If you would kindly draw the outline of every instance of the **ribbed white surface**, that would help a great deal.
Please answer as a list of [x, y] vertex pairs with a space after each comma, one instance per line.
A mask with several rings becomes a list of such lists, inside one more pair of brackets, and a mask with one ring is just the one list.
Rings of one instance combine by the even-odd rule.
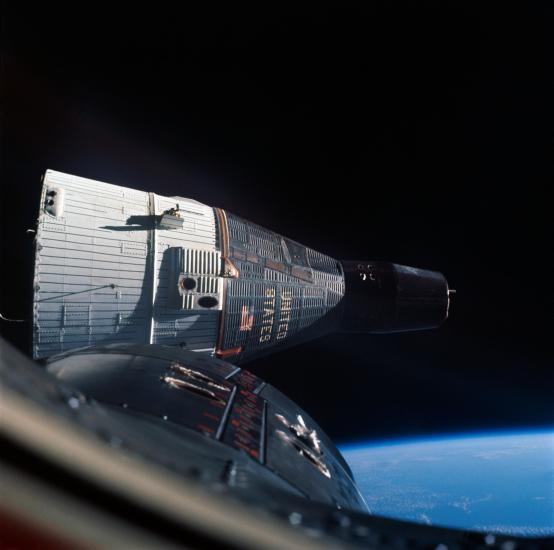
[[[174, 309], [168, 305], [168, 287], [178, 281], [168, 281], [169, 247], [215, 252], [216, 231], [213, 209], [192, 200], [167, 198], [97, 181], [48, 170], [45, 175], [38, 222], [34, 300], [34, 329], [33, 348], [35, 357], [44, 357], [73, 348], [94, 344], [129, 341], [176, 344], [184, 341], [189, 349], [214, 349], [218, 323], [218, 311]], [[184, 220], [182, 228], [171, 230], [157, 229], [152, 233], [151, 200], [157, 215], [179, 203]], [[64, 190], [62, 215], [56, 218], [47, 212], [47, 191], [54, 188]]]
[[182, 309], [170, 300], [169, 284], [177, 284], [176, 280], [169, 280], [170, 270], [170, 259], [168, 250], [173, 247], [181, 247], [186, 252], [196, 252], [196, 256], [200, 257], [216, 250], [216, 233], [215, 216], [212, 208], [192, 200], [155, 196], [156, 214], [160, 213], [179, 204], [184, 220], [182, 228], [175, 230], [160, 229], [156, 231], [156, 281], [154, 301], [155, 307], [153, 342], [170, 345], [184, 342], [188, 349], [202, 350], [215, 348], [217, 338], [219, 310], [187, 309], [195, 307], [194, 301], [182, 301]]

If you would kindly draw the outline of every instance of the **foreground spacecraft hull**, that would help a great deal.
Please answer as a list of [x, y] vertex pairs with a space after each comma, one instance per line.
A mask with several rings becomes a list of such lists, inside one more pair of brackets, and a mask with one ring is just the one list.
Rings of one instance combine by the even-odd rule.
[[223, 210], [181, 197], [167, 197], [48, 170], [44, 175], [37, 230], [33, 315], [33, 352], [35, 359], [87, 345], [128, 342], [171, 345], [228, 359], [236, 364], [331, 332], [386, 332], [430, 328], [440, 325], [448, 315], [449, 291], [445, 278], [439, 273], [378, 262], [342, 262]]
[[[3, 411], [0, 420], [2, 499], [0, 514], [2, 544], [8, 547], [67, 548], [303, 548], [463, 548], [536, 549], [550, 547], [552, 539], [524, 538], [454, 530], [392, 520], [367, 514], [353, 487], [349, 471], [328, 439], [301, 409], [255, 377], [222, 361], [161, 346], [131, 346], [86, 349], [52, 359], [48, 366], [55, 376], [14, 350], [0, 338], [0, 391]], [[226, 438], [226, 428], [211, 434], [187, 414], [210, 412], [209, 395], [164, 380], [166, 376], [214, 390], [215, 401], [225, 391], [208, 384], [206, 377], [221, 387], [234, 387], [244, 397], [266, 401], [265, 457], [248, 452], [260, 446], [240, 448], [241, 438]], [[242, 441], [260, 441], [254, 414], [234, 410], [240, 404], [235, 393], [224, 425], [238, 419], [248, 433]], [[328, 465], [331, 478], [299, 450], [313, 449], [313, 439], [293, 421], [294, 415], [302, 414], [306, 430], [317, 429], [321, 459]], [[272, 470], [270, 439], [283, 448], [279, 460], [290, 461], [294, 468]], [[268, 417], [277, 413], [290, 418], [289, 427], [274, 415], [274, 425]], [[322, 492], [318, 485], [331, 491], [338, 501]], [[196, 375], [179, 370], [174, 366], [184, 366]], [[289, 437], [276, 435], [279, 430]]]
[[[368, 512], [367, 507], [356, 487], [349, 467], [332, 442], [309, 415], [280, 392], [251, 373], [222, 360], [183, 350], [173, 346], [114, 344], [109, 346], [85, 348], [50, 358], [46, 366], [60, 381], [125, 414], [145, 414], [152, 423], [176, 429], [175, 455], [190, 468], [199, 467], [199, 456], [203, 455], [202, 467], [204, 479], [223, 480], [246, 489], [260, 484], [334, 506]], [[146, 432], [142, 438], [145, 445], [155, 448], [160, 444], [149, 441]]]

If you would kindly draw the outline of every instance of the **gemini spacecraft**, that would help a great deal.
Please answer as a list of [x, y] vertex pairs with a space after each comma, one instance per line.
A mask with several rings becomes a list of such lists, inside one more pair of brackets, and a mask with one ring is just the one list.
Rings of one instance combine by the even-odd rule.
[[1, 369], [3, 411], [1, 432], [4, 497], [0, 509], [4, 546], [53, 548], [146, 547], [309, 548], [313, 547], [430, 548], [498, 547], [504, 550], [540, 546], [541, 540], [496, 536], [420, 525], [373, 516], [361, 496], [346, 461], [312, 417], [275, 388], [237, 365], [334, 331], [380, 333], [436, 328], [447, 318], [452, 291], [441, 273], [377, 261], [340, 261], [227, 212], [187, 198], [162, 196], [48, 170], [44, 177], [36, 235], [32, 340], [34, 363], [2, 341]]

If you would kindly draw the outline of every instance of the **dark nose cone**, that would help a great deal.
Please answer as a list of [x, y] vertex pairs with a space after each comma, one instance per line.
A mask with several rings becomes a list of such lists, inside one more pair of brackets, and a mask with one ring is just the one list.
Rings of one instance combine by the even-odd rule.
[[382, 333], [412, 331], [436, 328], [442, 324], [448, 316], [450, 293], [446, 279], [441, 273], [384, 262], [362, 262], [346, 261], [342, 263], [345, 275], [346, 291], [344, 301], [344, 311], [341, 328], [345, 332], [363, 332]]

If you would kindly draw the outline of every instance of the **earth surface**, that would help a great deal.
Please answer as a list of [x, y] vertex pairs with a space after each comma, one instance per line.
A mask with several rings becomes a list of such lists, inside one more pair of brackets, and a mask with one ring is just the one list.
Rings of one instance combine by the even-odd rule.
[[340, 449], [352, 469], [358, 486], [372, 513], [389, 517], [435, 525], [524, 536], [554, 536], [554, 431], [537, 433], [467, 436], [382, 443], [367, 443], [345, 446]]

